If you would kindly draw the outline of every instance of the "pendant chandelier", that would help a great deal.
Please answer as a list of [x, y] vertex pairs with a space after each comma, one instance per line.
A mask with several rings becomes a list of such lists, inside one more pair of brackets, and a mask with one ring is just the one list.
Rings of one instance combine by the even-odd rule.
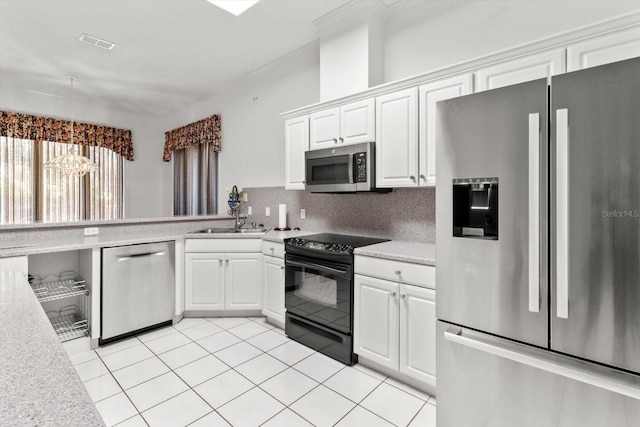
[[80, 177], [89, 172], [97, 170], [98, 166], [88, 158], [79, 154], [77, 145], [74, 142], [73, 98], [73, 85], [74, 81], [77, 77], [69, 74], [71, 90], [71, 105], [72, 109], [71, 126], [71, 137], [70, 141], [71, 147], [64, 153], [44, 163], [44, 169], [54, 171], [62, 175]]

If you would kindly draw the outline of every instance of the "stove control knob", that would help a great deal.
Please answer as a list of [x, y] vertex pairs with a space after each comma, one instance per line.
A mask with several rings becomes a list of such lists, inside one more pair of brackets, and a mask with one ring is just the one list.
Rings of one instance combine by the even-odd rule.
[[296, 246], [301, 246], [304, 244], [304, 240], [299, 238], [294, 238], [290, 240], [287, 242], [291, 245]]

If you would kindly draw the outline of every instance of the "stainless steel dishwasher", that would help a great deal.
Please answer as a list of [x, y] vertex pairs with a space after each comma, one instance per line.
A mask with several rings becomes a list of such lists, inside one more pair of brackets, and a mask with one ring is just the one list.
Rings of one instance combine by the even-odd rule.
[[161, 242], [159, 243], [143, 244], [104, 248], [102, 254], [101, 342], [111, 341], [136, 331], [167, 322], [173, 319], [175, 301], [174, 242]]

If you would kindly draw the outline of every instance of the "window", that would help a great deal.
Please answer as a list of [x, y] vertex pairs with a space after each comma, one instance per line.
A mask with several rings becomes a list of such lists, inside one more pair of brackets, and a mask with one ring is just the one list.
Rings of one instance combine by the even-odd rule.
[[217, 213], [217, 193], [216, 189], [217, 173], [217, 153], [214, 145], [204, 143], [173, 151], [174, 183], [174, 215], [204, 215]]
[[122, 156], [105, 147], [78, 146], [79, 153], [88, 157], [99, 166], [99, 170], [79, 178], [61, 176], [54, 172], [44, 170], [42, 166], [48, 160], [69, 150], [72, 145], [47, 141], [36, 141], [16, 138], [0, 137], [0, 220], [1, 224], [29, 223], [34, 221], [49, 222], [63, 222], [83, 220], [116, 219], [122, 217], [122, 173], [123, 165]]

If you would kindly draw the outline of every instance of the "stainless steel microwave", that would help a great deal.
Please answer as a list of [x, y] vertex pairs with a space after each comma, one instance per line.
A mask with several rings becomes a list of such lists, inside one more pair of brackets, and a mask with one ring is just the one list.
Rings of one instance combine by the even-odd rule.
[[314, 193], [343, 193], [376, 191], [377, 192], [387, 192], [391, 189], [377, 189], [375, 185], [375, 142], [370, 142], [341, 146], [305, 152], [306, 179], [305, 183], [307, 191]]

